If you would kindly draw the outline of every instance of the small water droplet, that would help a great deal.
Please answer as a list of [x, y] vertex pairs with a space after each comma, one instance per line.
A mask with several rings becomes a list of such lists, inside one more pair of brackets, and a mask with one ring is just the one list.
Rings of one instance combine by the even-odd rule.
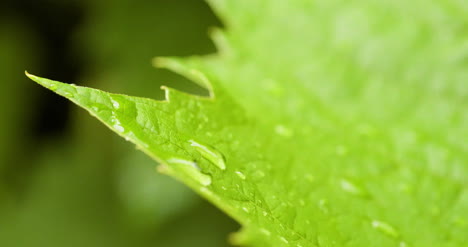
[[364, 196], [364, 197], [368, 195], [367, 191], [365, 189], [358, 185], [357, 184], [345, 179], [342, 179], [340, 182], [341, 187], [344, 191], [354, 195], [360, 196]]
[[288, 137], [288, 138], [293, 136], [293, 131], [289, 128], [283, 125], [277, 125], [276, 124], [275, 129], [276, 134], [280, 135], [284, 137]]
[[48, 88], [53, 91], [56, 91], [58, 87], [57, 88], [57, 84], [53, 83], [54, 84], [48, 84], [47, 87]]
[[328, 206], [328, 201], [325, 199], [320, 199], [318, 203], [319, 208], [323, 213], [328, 214], [329, 211]]
[[116, 131], [120, 132], [124, 132], [125, 130], [126, 129], [122, 126], [117, 124], [114, 124], [113, 126]]
[[206, 186], [210, 185], [212, 181], [211, 176], [201, 173], [200, 168], [194, 161], [188, 160], [181, 158], [171, 158], [167, 160], [167, 162], [173, 165], [175, 165], [185, 170], [187, 173], [189, 175], [195, 180], [199, 183], [205, 186]]
[[403, 241], [399, 243], [399, 247], [408, 247], [409, 245], [405, 242]]
[[272, 235], [271, 234], [271, 232], [264, 228], [260, 228], [260, 232], [265, 235], [268, 236]]
[[112, 104], [115, 109], [119, 109], [120, 107], [120, 103], [113, 99], [111, 99]]
[[63, 92], [63, 96], [64, 96], [68, 98], [73, 98], [74, 96], [74, 94], [69, 92]]
[[262, 212], [263, 216], [267, 216], [268, 214], [268, 212], [264, 211]]
[[385, 222], [374, 220], [372, 222], [372, 227], [373, 227], [378, 230], [387, 235], [394, 238], [398, 238], [399, 236], [399, 235], [395, 228], [393, 227], [389, 224]]
[[245, 174], [243, 174], [243, 173], [239, 171], [235, 171], [235, 174], [243, 180], [247, 179], [246, 178]]
[[125, 129], [122, 125], [120, 121], [114, 116], [112, 116], [111, 121], [113, 125], [112, 125], [113, 127], [116, 131], [121, 133], [125, 131]]
[[253, 175], [254, 178], [256, 179], [260, 179], [264, 177], [265, 177], [265, 173], [264, 172], [260, 170], [256, 170]]
[[278, 238], [283, 242], [287, 244], [290, 242], [285, 238], [286, 237], [281, 236]]
[[243, 208], [241, 209], [247, 213], [249, 213], [249, 209], [245, 207], [241, 207]]
[[195, 147], [200, 154], [205, 158], [211, 162], [216, 166], [222, 170], [226, 170], [225, 160], [224, 156], [218, 151], [215, 149], [201, 144], [192, 140], [190, 140], [191, 146]]
[[200, 171], [201, 170], [199, 166], [196, 163], [196, 162], [189, 160], [178, 158], [172, 158], [168, 159], [168, 162], [174, 164], [181, 164], [185, 165], [190, 166]]

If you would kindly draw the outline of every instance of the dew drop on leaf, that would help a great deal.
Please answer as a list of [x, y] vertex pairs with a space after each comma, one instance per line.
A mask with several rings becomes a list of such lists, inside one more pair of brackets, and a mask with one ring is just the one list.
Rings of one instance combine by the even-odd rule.
[[281, 236], [278, 238], [283, 242], [287, 244], [290, 242], [285, 238], [286, 237]]
[[120, 121], [114, 116], [113, 115], [111, 119], [112, 125], [112, 127], [118, 132], [122, 133], [126, 130], [125, 129], [122, 125]]
[[260, 231], [261, 233], [267, 236], [270, 236], [271, 234], [271, 232], [264, 228], [261, 228]]
[[115, 109], [119, 109], [120, 107], [120, 103], [118, 101], [111, 99], [112, 104]]
[[239, 171], [235, 171], [235, 174], [240, 178], [243, 180], [247, 179], [246, 178], [245, 174]]
[[398, 238], [399, 236], [399, 234], [394, 227], [389, 224], [385, 222], [374, 220], [372, 222], [372, 227], [389, 236], [394, 238]]
[[166, 161], [170, 164], [174, 165], [183, 170], [188, 175], [193, 179], [199, 183], [204, 186], [207, 186], [211, 184], [212, 180], [210, 175], [204, 174], [201, 171], [200, 167], [193, 161], [181, 158], [171, 158]]
[[293, 131], [289, 128], [283, 125], [276, 125], [275, 128], [275, 133], [281, 136], [286, 137], [292, 137], [293, 135]]
[[368, 195], [367, 191], [364, 188], [357, 184], [346, 179], [342, 179], [340, 182], [340, 185], [341, 187], [344, 191], [354, 195], [366, 197]]
[[211, 147], [206, 146], [199, 143], [193, 140], [188, 141], [190, 142], [191, 146], [195, 147], [198, 152], [206, 159], [222, 170], [226, 170], [225, 160], [224, 156], [217, 150]]

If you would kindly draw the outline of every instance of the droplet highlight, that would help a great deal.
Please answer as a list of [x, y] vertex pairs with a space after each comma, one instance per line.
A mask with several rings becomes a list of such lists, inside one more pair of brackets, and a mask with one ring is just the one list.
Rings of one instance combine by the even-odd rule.
[[393, 238], [398, 238], [399, 236], [399, 234], [395, 228], [389, 224], [385, 222], [374, 220], [372, 222], [372, 227], [373, 227], [383, 233]]
[[293, 131], [289, 128], [283, 125], [276, 125], [275, 128], [275, 133], [279, 135], [284, 137], [288, 137], [288, 138], [293, 136]]
[[245, 174], [239, 171], [235, 171], [235, 174], [240, 178], [243, 180], [247, 179], [246, 178]]
[[260, 232], [265, 235], [268, 236], [272, 235], [271, 234], [271, 232], [264, 228], [260, 228]]
[[225, 159], [223, 155], [218, 151], [215, 149], [201, 144], [193, 140], [189, 140], [191, 146], [195, 147], [198, 152], [206, 159], [222, 170], [226, 169]]
[[118, 101], [111, 99], [112, 104], [115, 109], [119, 109], [120, 107], [120, 103]]
[[281, 236], [278, 238], [283, 242], [287, 244], [289, 244], [289, 242], [285, 237]]
[[341, 187], [344, 191], [354, 195], [359, 196], [366, 197], [368, 194], [366, 190], [362, 187], [346, 179], [342, 179], [340, 182], [340, 185]]
[[122, 125], [120, 121], [114, 116], [113, 115], [111, 119], [112, 125], [112, 127], [118, 132], [122, 133], [126, 130], [125, 129]]
[[201, 171], [200, 167], [193, 161], [180, 158], [171, 158], [166, 161], [170, 164], [177, 166], [185, 171], [187, 175], [191, 176], [194, 180], [201, 184], [201, 185], [206, 186], [210, 185], [212, 183], [212, 179], [210, 175], [204, 174]]

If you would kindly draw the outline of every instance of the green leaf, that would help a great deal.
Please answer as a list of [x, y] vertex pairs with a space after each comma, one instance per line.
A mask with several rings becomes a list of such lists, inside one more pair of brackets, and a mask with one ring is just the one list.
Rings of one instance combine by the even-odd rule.
[[210, 0], [212, 5], [226, 23], [227, 31], [217, 30], [211, 34], [219, 49], [217, 56], [155, 59], [155, 64], [179, 73], [210, 90], [209, 98], [191, 95], [165, 87], [166, 101], [161, 101], [108, 93], [28, 75], [33, 80], [78, 104], [121, 136], [130, 141], [161, 164], [159, 170], [182, 181], [242, 224], [244, 229], [230, 238], [236, 244], [255, 246], [462, 246], [468, 242], [468, 165], [466, 136], [468, 138], [466, 40], [467, 4], [459, 1], [328, 1], [295, 1]]

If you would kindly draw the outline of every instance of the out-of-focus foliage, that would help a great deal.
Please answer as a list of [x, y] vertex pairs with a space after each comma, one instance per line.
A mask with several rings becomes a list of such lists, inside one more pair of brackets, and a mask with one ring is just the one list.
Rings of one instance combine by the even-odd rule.
[[[39, 73], [45, 71], [55, 57], [46, 59], [48, 50], [39, 30], [25, 19], [35, 19], [17, 9], [0, 17], [0, 128], [0, 246], [24, 247], [35, 246], [211, 246], [227, 246], [226, 234], [237, 229], [236, 224], [176, 181], [156, 173], [154, 162], [135, 150], [128, 149], [128, 145], [80, 111], [60, 112], [53, 108], [35, 109], [30, 105], [41, 106], [43, 98], [52, 98], [56, 96], [38, 89], [22, 76], [24, 69]], [[43, 4], [49, 19], [47, 35], [54, 35], [64, 22], [77, 22], [78, 17], [72, 16], [60, 23], [56, 14], [79, 8], [84, 13], [79, 24], [70, 31], [71, 37], [56, 37], [55, 40], [65, 40], [52, 45], [63, 47], [67, 52], [67, 56], [61, 56], [68, 69], [76, 71], [77, 80], [89, 81], [91, 86], [99, 86], [115, 92], [131, 91], [136, 94], [157, 98], [162, 97], [159, 83], [168, 82], [175, 87], [195, 93], [204, 94], [204, 90], [172, 73], [152, 68], [150, 64], [152, 57], [160, 55], [183, 55], [212, 53], [214, 49], [206, 34], [209, 28], [219, 23], [203, 1], [140, 1], [122, 0], [109, 2], [97, 1], [72, 1], [65, 3], [58, 1], [45, 0], [30, 4], [36, 6]], [[38, 121], [35, 117], [45, 116], [51, 120], [45, 123], [53, 125], [58, 115], [66, 113], [56, 121], [69, 120], [64, 130], [53, 135], [43, 134], [33, 126]], [[78, 58], [83, 64], [66, 64]]]

